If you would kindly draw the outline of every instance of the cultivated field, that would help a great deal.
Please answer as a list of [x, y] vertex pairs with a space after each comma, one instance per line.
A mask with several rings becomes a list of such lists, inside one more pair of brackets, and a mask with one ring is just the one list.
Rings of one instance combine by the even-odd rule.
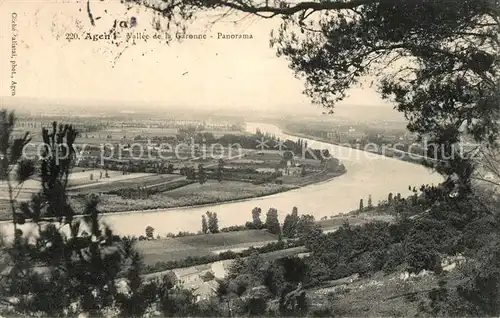
[[256, 230], [243, 231], [224, 233], [190, 236], [175, 238], [170, 238], [148, 241], [139, 241], [136, 245], [137, 249], [143, 254], [145, 263], [153, 265], [160, 261], [168, 261], [181, 260], [188, 257], [205, 256], [223, 249], [228, 250], [254, 246], [263, 245], [277, 240], [278, 236], [270, 234], [266, 231]]
[[227, 181], [218, 182], [213, 180], [209, 180], [204, 184], [194, 183], [172, 190], [152, 195], [146, 199], [125, 199], [116, 195], [102, 195], [100, 207], [103, 211], [112, 212], [166, 208], [197, 205], [217, 203], [225, 201], [245, 199], [264, 196], [290, 190], [295, 188], [294, 186], [286, 185], [269, 184], [255, 185], [247, 182]]
[[103, 179], [98, 181], [94, 180], [92, 183], [88, 183], [83, 185], [70, 188], [70, 192], [81, 193], [90, 191], [97, 192], [108, 192], [126, 188], [137, 188], [138, 186], [145, 187], [156, 185], [184, 178], [183, 176], [171, 174], [160, 174], [162, 175], [145, 173], [134, 173], [123, 175], [119, 171], [119, 175], [113, 179]]

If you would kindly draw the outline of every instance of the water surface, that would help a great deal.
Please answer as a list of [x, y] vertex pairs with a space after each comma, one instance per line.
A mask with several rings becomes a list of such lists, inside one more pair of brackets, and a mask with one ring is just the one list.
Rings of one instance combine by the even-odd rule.
[[[369, 194], [374, 204], [381, 200], [385, 200], [390, 192], [399, 193], [403, 196], [409, 195], [408, 185], [419, 187], [422, 184], [437, 184], [442, 181], [442, 176], [422, 166], [403, 161], [358, 150], [302, 138], [307, 141], [309, 147], [328, 149], [333, 156], [339, 158], [348, 171], [344, 174], [328, 181], [294, 190], [265, 197], [240, 202], [228, 203], [202, 207], [161, 209], [152, 211], [139, 211], [116, 214], [108, 214], [101, 217], [102, 221], [110, 225], [116, 234], [123, 235], [144, 235], [146, 227], [150, 225], [155, 228], [155, 234], [165, 235], [170, 232], [175, 233], [181, 231], [198, 232], [201, 228], [201, 216], [207, 211], [217, 212], [220, 228], [233, 225], [240, 225], [251, 220], [251, 212], [254, 207], [260, 207], [263, 211], [262, 219], [264, 220], [266, 211], [272, 207], [278, 209], [280, 221], [296, 206], [301, 214], [310, 214], [319, 219], [324, 216], [330, 216], [351, 211], [359, 207], [359, 200], [363, 198], [366, 206]], [[263, 132], [267, 132], [283, 139], [297, 140], [297, 138], [283, 133], [278, 127], [269, 124], [253, 123], [247, 123], [247, 130], [254, 133], [258, 127]], [[10, 224], [3, 224], [4, 231], [12, 232]]]

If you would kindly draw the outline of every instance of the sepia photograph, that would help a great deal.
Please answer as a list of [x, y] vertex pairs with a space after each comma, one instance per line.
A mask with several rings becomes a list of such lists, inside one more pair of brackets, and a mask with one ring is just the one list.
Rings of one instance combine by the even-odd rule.
[[500, 0], [0, 0], [0, 317], [500, 317]]

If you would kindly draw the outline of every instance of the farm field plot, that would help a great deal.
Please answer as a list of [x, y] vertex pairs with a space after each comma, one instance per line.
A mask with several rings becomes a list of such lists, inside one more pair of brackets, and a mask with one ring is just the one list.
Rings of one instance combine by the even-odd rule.
[[[74, 171], [69, 175], [68, 179], [70, 187], [76, 187], [86, 185], [95, 184], [101, 173], [102, 173], [103, 179], [98, 182], [107, 183], [119, 180], [134, 178], [137, 176], [133, 174], [123, 176], [122, 172], [116, 171], [108, 171], [109, 178], [104, 178], [105, 171], [101, 169], [90, 169], [84, 170], [82, 169], [78, 171]], [[22, 184], [22, 188], [26, 190], [31, 189], [35, 190], [40, 188], [41, 184], [37, 177], [35, 177], [26, 181]], [[1, 180], [0, 185], [0, 189], [7, 189], [7, 183]], [[90, 180], [90, 175], [92, 174], [94, 180]], [[17, 187], [17, 182], [12, 185]]]
[[265, 231], [255, 230], [244, 231], [224, 233], [190, 236], [175, 238], [171, 238], [148, 241], [140, 241], [136, 243], [136, 247], [140, 253], [144, 256], [144, 260], [146, 264], [154, 264], [159, 261], [166, 261], [181, 260], [187, 257], [205, 256], [210, 254], [215, 251], [223, 249], [228, 250], [232, 248], [241, 248], [243, 243], [248, 247], [256, 245], [262, 245], [278, 239], [277, 235], [272, 235]]
[[248, 159], [235, 159], [230, 162], [230, 164], [241, 165], [260, 165], [265, 163], [265, 161], [264, 160]]
[[275, 193], [289, 189], [285, 186], [273, 184], [254, 185], [248, 182], [230, 181], [216, 182], [218, 181], [210, 180], [203, 184], [195, 183], [187, 186], [172, 190], [164, 194], [170, 198], [177, 199], [189, 197], [193, 199], [202, 200], [212, 198], [217, 201], [255, 197], [271, 193]]
[[114, 191], [125, 188], [141, 186], [150, 186], [172, 181], [183, 177], [178, 175], [168, 174], [160, 174], [162, 175], [143, 173], [134, 173], [125, 175], [121, 175], [120, 171], [120, 177], [116, 177], [115, 179], [105, 179], [80, 187], [75, 187], [69, 190], [77, 191], [79, 193], [87, 191], [98, 191], [105, 192]]
[[[104, 178], [105, 174], [105, 170], [99, 169], [86, 169], [88, 170], [73, 171], [69, 177], [69, 187], [73, 187], [95, 183], [102, 173], [103, 179], [99, 182], [111, 182], [118, 179], [122, 176], [122, 172], [116, 171], [108, 171], [109, 178]], [[93, 176], [93, 180], [90, 180], [91, 173]]]
[[361, 218], [355, 217], [341, 216], [335, 217], [331, 219], [317, 221], [317, 224], [324, 228], [330, 228], [339, 227], [343, 225], [343, 224], [347, 222], [351, 225], [357, 225], [363, 223], [364, 220]]
[[[211, 270], [216, 273], [216, 277], [224, 277], [228, 269], [235, 260], [228, 260], [218, 261], [212, 263], [188, 267], [171, 270], [174, 272], [178, 273], [181, 277], [183, 273], [189, 273], [192, 275], [201, 275], [207, 271]], [[259, 255], [265, 260], [270, 261], [285, 257], [288, 257], [300, 254], [305, 252], [308, 250], [304, 247], [298, 247], [262, 254]], [[146, 279], [150, 279], [159, 278], [167, 274], [170, 270], [169, 270], [147, 274], [143, 276]]]
[[94, 136], [95, 139], [99, 136], [102, 138], [110, 135], [114, 139], [122, 139], [124, 135], [127, 138], [133, 138], [138, 135], [146, 137], [159, 136], [175, 136], [179, 130], [176, 128], [133, 128], [125, 127], [124, 129], [120, 128], [116, 128], [104, 129], [96, 132], [88, 133], [88, 136]]
[[205, 184], [194, 183], [187, 185], [168, 191], [152, 195], [146, 199], [125, 199], [115, 195], [105, 195], [101, 196], [101, 207], [103, 211], [112, 212], [133, 211], [140, 210], [188, 206], [219, 203], [225, 201], [246, 199], [278, 193], [296, 188], [296, 186], [271, 184], [254, 185], [248, 182], [228, 181], [219, 182], [212, 180], [208, 180]]
[[202, 196], [210, 196], [214, 194], [218, 194], [223, 197], [225, 193], [232, 193], [237, 192], [243, 190], [250, 190], [251, 187], [258, 188], [253, 185], [245, 182], [233, 181], [226, 181], [220, 182], [212, 180], [208, 180], [206, 183], [202, 184], [197, 183], [189, 185], [185, 187], [173, 190], [168, 192], [168, 196], [172, 198], [178, 198], [196, 194]]
[[273, 241], [278, 239], [278, 236], [271, 234], [264, 230], [248, 230], [246, 231], [242, 231], [234, 232], [203, 235], [189, 236], [177, 238], [182, 243], [203, 248], [225, 247], [232, 246], [244, 243], [249, 243]]
[[264, 162], [270, 161], [274, 162], [278, 162], [282, 160], [283, 158], [279, 152], [275, 151], [255, 151], [257, 152], [248, 153], [243, 159]]

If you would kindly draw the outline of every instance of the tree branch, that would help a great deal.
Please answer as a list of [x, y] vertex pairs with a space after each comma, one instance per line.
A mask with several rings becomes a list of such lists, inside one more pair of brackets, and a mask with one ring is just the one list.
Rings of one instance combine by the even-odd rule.
[[[265, 5], [261, 6], [257, 6], [250, 2], [245, 2], [240, 0], [232, 1], [209, 0], [205, 1], [194, 0], [192, 2], [188, 0], [183, 2], [183, 5], [203, 8], [204, 7], [210, 8], [225, 7], [231, 8], [240, 11], [257, 15], [263, 18], [271, 18], [279, 15], [290, 16], [302, 11], [311, 10], [315, 11], [332, 10], [352, 9], [363, 5], [367, 5], [380, 2], [380, 0], [358, 0], [342, 1], [342, 0], [322, 2], [316, 2], [308, 1], [298, 3], [292, 6], [269, 6], [269, 2], [266, 1]], [[172, 5], [168, 5], [167, 8], [161, 8], [161, 6], [152, 4], [142, 0], [129, 0], [129, 2], [134, 2], [160, 12], [165, 13], [172, 10]], [[281, 4], [285, 4], [283, 1]]]
[[314, 11], [331, 10], [352, 9], [364, 5], [378, 3], [380, 0], [352, 0], [347, 2], [343, 1], [315, 2], [302, 2], [293, 6], [281, 8], [276, 7], [262, 6], [261, 7], [255, 6], [256, 7], [241, 3], [235, 3], [227, 1], [221, 1], [219, 5], [231, 7], [238, 10], [250, 13], [272, 13], [268, 18], [278, 15], [292, 15], [299, 12], [312, 9]]

